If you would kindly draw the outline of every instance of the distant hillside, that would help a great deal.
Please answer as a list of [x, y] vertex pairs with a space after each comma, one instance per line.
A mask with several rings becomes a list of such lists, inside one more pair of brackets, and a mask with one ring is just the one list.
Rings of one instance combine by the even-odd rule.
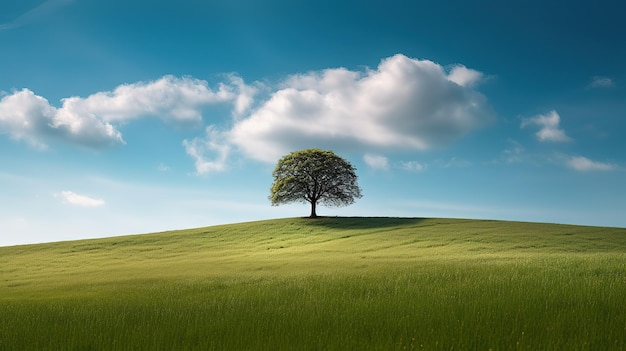
[[[145, 277], [153, 276], [195, 274], [199, 266], [208, 265], [220, 268], [220, 274], [227, 272], [239, 273], [251, 269], [270, 269], [279, 272], [292, 272], [323, 269], [348, 269], [361, 265], [361, 261], [372, 264], [379, 260], [393, 261], [397, 260], [482, 259], [492, 257], [503, 258], [542, 254], [626, 252], [626, 229], [533, 223], [458, 219], [365, 217], [327, 217], [318, 219], [300, 218], [288, 218], [137, 235], [0, 248], [0, 258], [5, 264], [0, 267], [0, 273], [4, 278], [37, 275], [39, 281], [53, 278], [56, 270], [72, 269], [77, 273], [115, 272], [116, 280], [127, 274], [134, 277], [139, 274]], [[334, 262], [340, 258], [343, 264], [339, 268]], [[289, 265], [278, 265], [277, 262], [289, 262]], [[6, 271], [7, 264], [11, 264], [11, 272]]]

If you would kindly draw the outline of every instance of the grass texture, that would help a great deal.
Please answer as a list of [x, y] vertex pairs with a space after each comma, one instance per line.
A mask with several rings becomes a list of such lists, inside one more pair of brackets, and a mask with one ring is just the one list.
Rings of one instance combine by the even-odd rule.
[[626, 229], [453, 219], [385, 218], [290, 218], [123, 237], [0, 248], [0, 350], [530, 350], [626, 350]]

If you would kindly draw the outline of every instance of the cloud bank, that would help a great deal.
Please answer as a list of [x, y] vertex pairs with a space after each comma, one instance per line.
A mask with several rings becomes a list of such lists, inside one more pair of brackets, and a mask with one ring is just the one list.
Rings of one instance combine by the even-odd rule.
[[[370, 155], [364, 159], [373, 167], [385, 168], [381, 153], [405, 150], [420, 151], [445, 146], [492, 121], [494, 116], [483, 95], [473, 88], [484, 77], [481, 72], [457, 65], [448, 70], [433, 61], [413, 59], [400, 54], [382, 60], [375, 69], [352, 70], [337, 68], [292, 75], [273, 88], [256, 83], [248, 86], [241, 77], [230, 74], [212, 90], [206, 81], [188, 77], [165, 76], [154, 81], [120, 85], [112, 91], [98, 92], [86, 97], [70, 97], [63, 99], [60, 107], [53, 106], [44, 98], [27, 89], [7, 94], [0, 100], [0, 132], [44, 149], [51, 138], [58, 138], [89, 147], [103, 147], [125, 143], [119, 126], [141, 118], [158, 118], [168, 122], [202, 124], [203, 109], [213, 104], [228, 104], [232, 106], [232, 118], [226, 130], [209, 125], [205, 135], [181, 142], [186, 152], [194, 160], [198, 175], [227, 169], [228, 160], [234, 153], [263, 162], [274, 162], [283, 155], [296, 149], [315, 147], [327, 148], [342, 152], [358, 151]], [[261, 87], [268, 93], [262, 98], [257, 98]]]

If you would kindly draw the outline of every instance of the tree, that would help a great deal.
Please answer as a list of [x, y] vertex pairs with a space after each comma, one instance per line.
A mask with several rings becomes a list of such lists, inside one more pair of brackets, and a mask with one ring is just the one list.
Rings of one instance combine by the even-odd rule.
[[310, 218], [317, 218], [316, 207], [318, 203], [330, 206], [346, 206], [354, 203], [354, 198], [361, 198], [361, 190], [358, 185], [354, 167], [349, 162], [330, 151], [315, 149], [305, 149], [307, 150], [296, 151], [282, 157], [278, 162], [272, 174], [274, 178], [269, 198], [273, 206], [285, 203], [296, 202], [310, 203], [311, 207]]

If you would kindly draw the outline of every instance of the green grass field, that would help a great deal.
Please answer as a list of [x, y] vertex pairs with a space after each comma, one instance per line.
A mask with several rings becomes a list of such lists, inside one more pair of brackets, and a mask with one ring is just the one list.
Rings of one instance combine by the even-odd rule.
[[440, 350], [626, 350], [626, 229], [452, 219], [380, 218], [291, 218], [113, 238], [0, 248], [0, 350]]

